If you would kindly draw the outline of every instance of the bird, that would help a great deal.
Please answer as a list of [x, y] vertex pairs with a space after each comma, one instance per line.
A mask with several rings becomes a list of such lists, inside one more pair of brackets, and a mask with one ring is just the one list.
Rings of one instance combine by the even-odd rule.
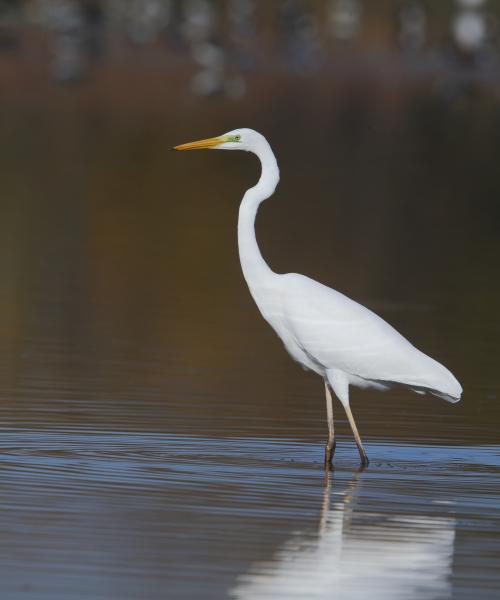
[[247, 151], [257, 156], [261, 164], [261, 174], [257, 183], [246, 191], [240, 203], [238, 219], [238, 245], [241, 267], [250, 292], [263, 317], [279, 336], [291, 357], [305, 368], [321, 376], [324, 382], [328, 434], [324, 455], [325, 465], [331, 465], [336, 446], [332, 392], [336, 395], [346, 413], [359, 453], [361, 466], [370, 464], [350, 407], [349, 386], [382, 390], [402, 386], [420, 394], [429, 393], [455, 404], [461, 399], [462, 387], [453, 374], [444, 366], [419, 350], [394, 328], [374, 312], [339, 292], [303, 275], [294, 273], [278, 274], [269, 267], [260, 251], [255, 234], [255, 220], [260, 204], [274, 194], [280, 178], [278, 164], [270, 145], [264, 136], [253, 129], [240, 128], [218, 136], [178, 145], [172, 149], [179, 151], [206, 149]]

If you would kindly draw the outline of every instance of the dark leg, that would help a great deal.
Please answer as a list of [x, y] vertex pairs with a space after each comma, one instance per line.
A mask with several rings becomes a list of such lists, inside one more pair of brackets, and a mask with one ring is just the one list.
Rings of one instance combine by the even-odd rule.
[[327, 413], [328, 437], [327, 444], [325, 448], [325, 465], [330, 465], [335, 451], [336, 444], [334, 434], [333, 404], [330, 389], [326, 380], [325, 382], [326, 405]]

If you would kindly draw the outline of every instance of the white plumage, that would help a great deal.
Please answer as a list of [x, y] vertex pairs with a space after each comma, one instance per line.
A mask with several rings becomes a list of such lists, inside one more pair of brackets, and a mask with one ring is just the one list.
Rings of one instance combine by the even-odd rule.
[[262, 172], [258, 183], [246, 192], [241, 203], [238, 224], [238, 243], [242, 269], [251, 293], [263, 316], [276, 332], [293, 358], [307, 368], [321, 375], [325, 382], [329, 434], [325, 456], [326, 461], [330, 463], [335, 448], [331, 387], [344, 406], [358, 446], [362, 462], [368, 463], [349, 405], [348, 385], [386, 389], [395, 385], [405, 386], [419, 393], [429, 392], [454, 403], [461, 398], [462, 387], [449, 370], [417, 349], [391, 326], [373, 312], [338, 292], [302, 275], [296, 274], [275, 274], [261, 256], [255, 236], [254, 222], [259, 205], [273, 193], [279, 180], [279, 171], [275, 157], [266, 139], [256, 131], [249, 129], [238, 129], [218, 137], [177, 146], [179, 150], [206, 148], [251, 151], [261, 160]]
[[288, 274], [281, 277], [280, 285], [283, 298], [283, 311], [274, 315], [277, 333], [285, 322], [284, 334], [290, 333], [297, 352], [303, 356], [300, 362], [309, 362], [310, 368], [322, 375], [326, 374], [331, 384], [335, 387], [335, 378], [345, 376], [349, 383], [363, 387], [389, 387], [395, 384], [401, 384], [419, 391], [429, 391], [455, 403], [459, 398], [462, 390], [457, 380], [446, 368], [417, 349], [390, 325], [373, 312], [342, 294], [302, 275]]

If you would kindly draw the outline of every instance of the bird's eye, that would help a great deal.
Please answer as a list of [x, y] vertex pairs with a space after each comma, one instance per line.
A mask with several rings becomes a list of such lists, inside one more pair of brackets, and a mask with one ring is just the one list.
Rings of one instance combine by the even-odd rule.
[[240, 141], [241, 137], [241, 135], [237, 134], [239, 135], [235, 135], [234, 138], [235, 141]]

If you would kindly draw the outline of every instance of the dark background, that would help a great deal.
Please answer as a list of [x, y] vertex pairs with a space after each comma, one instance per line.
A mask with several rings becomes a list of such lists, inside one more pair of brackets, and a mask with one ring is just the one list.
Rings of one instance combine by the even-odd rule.
[[325, 429], [321, 382], [292, 363], [254, 307], [241, 274], [237, 256], [236, 224], [239, 199], [259, 174], [255, 159], [244, 153], [171, 154], [170, 146], [240, 127], [254, 127], [269, 139], [278, 157], [283, 179], [275, 196], [263, 206], [256, 226], [262, 252], [275, 272], [302, 272], [338, 289], [380, 313], [425, 352], [447, 365], [465, 387], [463, 402], [456, 407], [401, 391], [352, 393], [363, 435], [485, 443], [497, 441], [500, 170], [500, 4], [490, 1], [433, 2], [389, 0], [250, 1], [106, 1], [43, 0], [0, 3], [0, 163], [1, 167], [0, 272], [0, 407], [5, 425], [52, 426], [236, 434], [272, 434], [321, 440]]

